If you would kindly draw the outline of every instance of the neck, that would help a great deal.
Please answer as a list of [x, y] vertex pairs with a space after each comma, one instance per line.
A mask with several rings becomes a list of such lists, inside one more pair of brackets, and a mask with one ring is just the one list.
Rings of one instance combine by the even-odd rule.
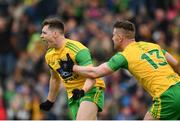
[[58, 39], [57, 37], [56, 43], [57, 41], [56, 46], [55, 48], [58, 49], [62, 48], [66, 41], [65, 37], [59, 37]]
[[126, 39], [122, 45], [121, 47], [123, 51], [129, 44], [130, 44], [136, 41], [135, 40], [134, 38], [132, 39]]

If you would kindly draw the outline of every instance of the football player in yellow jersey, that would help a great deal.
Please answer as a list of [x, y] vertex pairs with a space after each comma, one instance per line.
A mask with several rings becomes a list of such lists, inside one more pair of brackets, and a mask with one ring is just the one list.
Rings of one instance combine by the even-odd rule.
[[94, 78], [101, 77], [110, 74], [119, 69], [122, 68], [128, 69], [131, 74], [135, 76], [138, 81], [144, 88], [153, 98], [153, 103], [151, 107], [143, 119], [180, 119], [180, 76], [175, 72], [178, 72], [179, 63], [167, 52], [164, 50], [162, 50], [160, 46], [156, 44], [145, 42], [135, 42], [135, 29], [134, 24], [128, 21], [117, 21], [114, 25], [113, 33], [113, 37], [112, 39], [114, 43], [114, 48], [119, 51], [108, 61], [96, 67], [84, 67], [76, 65], [73, 66], [69, 64], [68, 66], [73, 69], [73, 71], [84, 76]]
[[46, 62], [50, 68], [51, 75], [49, 88], [49, 92], [46, 101], [40, 104], [40, 109], [46, 111], [50, 110], [54, 103], [59, 90], [60, 85], [62, 82], [67, 91], [68, 97], [68, 103], [72, 112], [73, 119], [82, 120], [95, 120], [97, 117], [97, 112], [102, 110], [104, 103], [104, 93], [105, 85], [103, 80], [99, 78], [100, 79], [89, 79], [80, 75], [73, 73], [71, 69], [64, 69], [67, 68], [66, 61], [70, 62], [73, 66], [74, 63], [79, 65], [86, 66], [90, 66], [92, 63], [91, 57], [88, 48], [87, 48], [80, 43], [81, 42], [71, 40], [64, 37], [64, 26], [62, 22], [58, 19], [56, 18], [49, 18], [44, 21], [42, 26], [43, 26], [41, 35], [42, 41], [43, 39], [46, 43], [47, 41], [48, 49], [45, 56]]

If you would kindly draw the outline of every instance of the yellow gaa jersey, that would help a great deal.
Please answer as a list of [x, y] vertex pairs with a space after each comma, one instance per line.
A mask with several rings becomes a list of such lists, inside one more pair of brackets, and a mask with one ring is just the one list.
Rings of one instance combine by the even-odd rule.
[[[82, 76], [71, 72], [67, 72], [65, 71], [61, 68], [61, 64], [65, 61], [67, 61], [67, 57], [66, 55], [68, 52], [70, 56], [74, 63], [78, 65], [85, 66], [92, 64], [92, 62], [89, 50], [83, 45], [80, 42], [71, 40], [70, 39], [66, 39], [66, 42], [61, 49], [50, 48], [48, 49], [45, 56], [46, 62], [52, 70], [54, 70], [59, 76], [59, 81], [60, 79], [63, 83], [67, 91], [68, 97], [69, 98], [73, 97], [72, 96], [72, 90], [76, 88], [81, 89], [83, 86], [86, 80], [86, 78]], [[99, 78], [95, 80], [97, 81], [96, 82], [95, 86], [105, 88], [105, 85], [103, 80]]]
[[161, 49], [159, 45], [151, 43], [145, 42], [132, 42], [121, 52], [116, 53], [108, 62], [107, 64], [111, 69], [115, 71], [119, 69], [119, 68], [123, 68], [128, 69], [131, 74], [135, 76], [138, 81], [144, 88], [152, 97], [157, 97], [169, 88], [170, 86], [175, 84], [180, 81], [180, 78], [178, 74], [174, 72], [173, 68], [169, 65], [164, 55], [166, 51]]

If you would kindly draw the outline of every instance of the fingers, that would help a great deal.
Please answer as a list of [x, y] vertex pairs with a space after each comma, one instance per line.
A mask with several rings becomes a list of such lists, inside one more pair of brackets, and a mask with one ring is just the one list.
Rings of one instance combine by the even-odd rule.
[[60, 59], [59, 63], [62, 68], [63, 65], [62, 60]]
[[68, 61], [72, 61], [72, 60], [70, 56], [68, 52], [66, 55]]
[[67, 59], [71, 59], [70, 55], [69, 54], [68, 52], [66, 55]]

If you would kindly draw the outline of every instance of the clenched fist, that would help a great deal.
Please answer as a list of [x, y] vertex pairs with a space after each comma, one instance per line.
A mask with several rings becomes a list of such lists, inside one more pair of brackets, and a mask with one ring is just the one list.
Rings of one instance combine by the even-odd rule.
[[49, 111], [52, 107], [54, 103], [48, 100], [46, 100], [46, 101], [40, 104], [40, 109], [45, 111]]

